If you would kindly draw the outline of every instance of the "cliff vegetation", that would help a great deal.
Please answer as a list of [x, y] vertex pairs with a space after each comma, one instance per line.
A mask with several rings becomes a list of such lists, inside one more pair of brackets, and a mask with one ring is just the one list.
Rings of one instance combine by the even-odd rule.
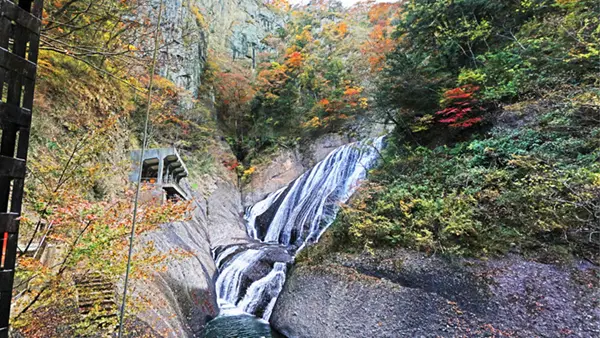
[[338, 218], [338, 232], [346, 246], [357, 249], [401, 246], [440, 254], [478, 256], [518, 252], [549, 262], [561, 261], [572, 254], [597, 262], [600, 242], [600, 168], [598, 164], [600, 144], [600, 99], [598, 69], [600, 34], [598, 5], [592, 1], [485, 1], [471, 0], [456, 2], [433, 0], [404, 2], [396, 19], [393, 38], [397, 45], [387, 56], [378, 84], [376, 114], [394, 123], [395, 131], [390, 135], [380, 168], [371, 172], [371, 181]]

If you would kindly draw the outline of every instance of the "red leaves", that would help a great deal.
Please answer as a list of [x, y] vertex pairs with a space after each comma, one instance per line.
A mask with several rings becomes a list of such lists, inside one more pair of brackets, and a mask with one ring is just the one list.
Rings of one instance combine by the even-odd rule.
[[216, 81], [217, 96], [220, 100], [223, 107], [227, 108], [227, 110], [238, 110], [249, 103], [254, 98], [255, 90], [247, 76], [245, 74], [230, 72], [220, 72]]
[[222, 162], [223, 164], [228, 170], [233, 171], [239, 166], [240, 166], [240, 163], [235, 159], [231, 160], [223, 160]]
[[451, 127], [458, 128], [467, 128], [479, 123], [484, 119], [478, 115], [482, 112], [483, 108], [479, 106], [475, 106], [478, 101], [475, 97], [480, 88], [478, 86], [470, 85], [465, 85], [447, 91], [444, 93], [442, 103], [446, 108], [440, 111], [436, 112], [436, 115], [443, 117], [438, 121], [441, 123], [447, 124]]

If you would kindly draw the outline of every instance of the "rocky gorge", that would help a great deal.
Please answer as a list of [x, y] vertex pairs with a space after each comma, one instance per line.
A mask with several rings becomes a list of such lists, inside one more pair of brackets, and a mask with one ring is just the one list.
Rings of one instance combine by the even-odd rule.
[[[145, 243], [151, 242], [161, 253], [185, 252], [184, 256], [171, 260], [166, 271], [157, 274], [151, 283], [139, 282], [134, 286], [134, 297], [152, 298], [152, 306], [137, 315], [135, 322], [145, 334], [169, 337], [199, 336], [207, 322], [219, 314], [215, 286], [218, 270], [212, 256], [212, 250], [217, 247], [248, 242], [243, 217], [243, 205], [237, 176], [218, 164], [210, 174], [195, 175], [182, 184], [193, 197], [193, 210], [190, 220], [165, 224], [160, 230], [142, 237], [137, 247], [141, 249]], [[268, 47], [262, 45], [262, 39], [283, 24], [283, 20], [258, 0], [228, 1], [194, 0], [171, 0], [163, 2], [163, 15], [160, 27], [162, 42], [158, 55], [157, 73], [181, 89], [177, 99], [178, 109], [189, 114], [195, 114], [195, 101], [199, 99], [199, 91], [206, 66], [209, 47], [215, 53], [244, 60], [252, 58], [252, 50], [261, 51]], [[231, 151], [220, 135], [214, 135], [215, 139], [209, 151], [214, 158], [232, 158]], [[161, 1], [152, 1], [143, 13], [156, 20]], [[143, 40], [138, 43], [150, 49], [153, 42]], [[215, 103], [204, 98], [206, 106]]]
[[[233, 313], [234, 325], [258, 328], [229, 334], [246, 336], [276, 334], [253, 320], [238, 316], [245, 311], [269, 322], [275, 330], [289, 337], [410, 337], [502, 336], [591, 337], [600, 335], [597, 286], [598, 268], [584, 261], [538, 263], [513, 254], [507, 258], [483, 260], [448, 259], [404, 250], [390, 250], [360, 255], [332, 253], [308, 262], [303, 259], [293, 267], [294, 250], [273, 244], [276, 238], [265, 239], [267, 229], [253, 228], [252, 208], [269, 196], [277, 200], [276, 192], [291, 184], [332, 152], [350, 142], [383, 133], [382, 129], [364, 123], [357, 126], [358, 135], [326, 134], [300, 147], [279, 150], [264, 157], [251, 181], [241, 184], [234, 175], [225, 171], [198, 179], [201, 189], [196, 189], [197, 205], [193, 221], [169, 224], [151, 238], [163, 249], [183, 248], [193, 253], [193, 257], [173, 263], [149, 290], [161, 299], [162, 308], [144, 313], [140, 318], [156, 330], [172, 337], [201, 335], [204, 328], [206, 337], [219, 337], [232, 322], [218, 314]], [[201, 0], [185, 4], [174, 1], [167, 2], [167, 23], [161, 29], [174, 43], [161, 53], [161, 73], [196, 96], [209, 45], [231, 55], [232, 59], [253, 59], [258, 52], [269, 48], [262, 43], [262, 38], [283, 25], [283, 20], [255, 1], [230, 2]], [[211, 17], [207, 24], [194, 15], [194, 6], [207, 10]], [[252, 285], [258, 286], [253, 295], [244, 295]], [[236, 260], [242, 265], [232, 270]], [[277, 213], [277, 202], [271, 213]], [[206, 326], [214, 317], [219, 319]], [[274, 294], [266, 290], [275, 287]], [[267, 247], [260, 241], [271, 242]]]
[[[246, 194], [241, 193], [233, 183], [216, 183], [212, 197], [208, 199], [209, 218], [200, 217], [198, 222], [171, 225], [165, 229], [187, 228], [185, 236], [179, 236], [178, 242], [187, 237], [201, 254], [180, 268], [170, 267], [164, 285], [176, 285], [169, 294], [176, 295], [169, 304], [180, 304], [175, 321], [189, 330], [187, 334], [199, 335], [207, 322], [219, 314], [218, 295], [214, 285], [224, 284], [217, 278], [223, 273], [229, 257], [243, 258], [243, 252], [252, 253], [248, 258], [257, 259], [265, 264], [262, 268], [255, 267], [248, 270], [250, 280], [231, 301], [244, 303], [243, 290], [249, 290], [251, 283], [269, 274], [278, 261], [283, 263], [281, 273], [287, 273], [284, 286], [270, 314], [245, 308], [268, 321], [274, 329], [288, 337], [354, 337], [373, 336], [382, 337], [427, 336], [457, 337], [511, 336], [520, 337], [539, 336], [558, 337], [569, 336], [592, 337], [598, 334], [598, 318], [597, 267], [585, 261], [559, 262], [548, 261], [543, 263], [529, 260], [517, 254], [499, 259], [451, 259], [403, 250], [391, 250], [360, 254], [332, 253], [310, 259], [304, 256], [293, 266], [288, 254], [273, 246], [273, 252], [260, 259], [262, 248], [247, 237], [242, 217], [243, 201], [281, 189], [277, 182], [285, 184], [280, 178], [290, 175], [288, 184], [296, 179], [289, 173], [295, 169], [300, 176], [302, 163], [316, 160], [331, 147], [331, 137], [325, 137], [311, 147], [318, 151], [294, 157], [284, 153], [266, 165], [262, 173], [271, 173], [262, 187], [258, 181], [253, 181], [254, 191], [246, 186]], [[218, 325], [231, 326], [216, 322], [207, 326], [206, 337], [217, 337], [224, 332]], [[258, 324], [238, 317], [242, 312], [228, 312], [244, 328]], [[247, 337], [251, 337], [263, 328], [246, 331]], [[327, 248], [328, 238], [315, 246]], [[312, 249], [308, 248], [307, 256], [311, 257]], [[234, 331], [232, 337], [245, 331]]]
[[544, 264], [525, 260], [517, 255], [488, 261], [468, 260], [449, 260], [401, 250], [351, 256], [338, 255], [322, 262], [300, 263], [292, 270], [271, 318], [271, 324], [288, 337], [455, 337], [461, 336], [474, 337], [500, 336], [517, 337], [593, 337], [598, 335], [598, 315], [597, 268], [587, 262], [575, 262], [565, 265]]
[[[421, 17], [400, 12], [422, 10], [421, 16], [455, 15], [467, 3], [494, 14], [481, 27], [497, 23], [495, 2], [408, 1], [395, 4], [360, 3], [350, 9], [335, 1], [314, 1], [296, 7], [285, 1], [239, 0], [152, 0], [135, 9], [124, 8], [124, 18], [147, 26], [125, 50], [141, 60], [124, 81], [109, 82], [100, 74], [63, 91], [73, 78], [96, 71], [65, 56], [45, 55], [41, 96], [36, 104], [43, 108], [34, 131], [33, 168], [51, 178], [62, 177], [60, 164], [73, 162], [63, 152], [77, 139], [87, 140], [101, 133], [104, 138], [83, 154], [76, 193], [65, 192], [55, 218], [76, 219], [69, 225], [78, 230], [84, 217], [102, 221], [110, 201], [119, 197], [128, 202], [132, 182], [127, 180], [127, 154], [149, 137], [148, 148], [174, 147], [187, 167], [185, 178], [178, 182], [188, 202], [160, 203], [147, 231], [135, 237], [134, 256], [155, 249], [128, 287], [133, 305], [125, 327], [131, 336], [228, 338], [281, 337], [600, 337], [600, 268], [593, 250], [597, 248], [599, 191], [597, 111], [599, 99], [590, 91], [574, 89], [568, 101], [562, 93], [528, 100], [533, 90], [514, 95], [516, 85], [536, 72], [496, 76], [504, 61], [523, 60], [527, 56], [468, 55], [465, 62], [452, 41], [448, 57], [429, 63], [443, 53], [427, 43], [446, 36], [435, 31], [412, 46], [401, 45], [399, 22], [418, 25]], [[79, 259], [62, 263], [71, 275], [106, 272], [108, 303], [116, 308], [113, 293], [123, 293], [122, 259], [128, 223], [114, 220], [93, 230]], [[89, 317], [79, 316], [77, 284], [67, 279], [61, 285], [61, 273], [48, 279], [68, 293], [61, 305], [77, 315], [47, 332], [97, 332], [116, 323], [112, 307], [109, 324], [96, 325]], [[155, 77], [145, 77], [153, 38], [158, 8], [163, 8]], [[46, 213], [47, 199], [38, 196], [26, 208], [52, 226], [52, 213]], [[38, 312], [30, 311], [20, 327], [27, 337], [54, 336], [27, 330], [37, 325]], [[54, 321], [55, 294], [33, 310], [49, 315], [44, 323]], [[27, 311], [39, 296], [35, 283], [30, 290], [20, 290]], [[582, 2], [552, 1], [550, 8], [571, 11]], [[147, 101], [138, 97], [151, 78], [155, 80], [155, 98], [150, 90]], [[515, 10], [511, 1], [503, 1], [512, 13], [531, 10], [528, 2]], [[146, 108], [151, 118], [149, 132], [140, 128]], [[169, 206], [185, 206], [179, 215], [166, 217]], [[123, 201], [119, 216], [129, 219], [130, 206]], [[502, 81], [502, 91], [478, 83]], [[524, 55], [526, 48], [515, 35], [515, 49]], [[450, 59], [460, 65], [436, 73]], [[62, 2], [53, 2], [49, 7], [60, 15]], [[425, 52], [400, 54], [426, 44]], [[68, 209], [70, 198], [80, 203], [78, 210]], [[544, 18], [544, 11], [522, 17]], [[62, 246], [67, 241], [59, 236], [51, 239]], [[129, 64], [118, 59], [114, 64], [126, 69]], [[118, 257], [110, 242], [120, 244]], [[469, 44], [483, 33], [468, 36]], [[486, 39], [480, 50], [491, 50]], [[34, 197], [38, 185], [28, 190]]]

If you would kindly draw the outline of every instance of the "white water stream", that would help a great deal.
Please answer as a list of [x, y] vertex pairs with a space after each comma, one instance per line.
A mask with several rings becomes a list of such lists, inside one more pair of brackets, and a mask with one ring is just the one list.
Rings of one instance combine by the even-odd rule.
[[223, 315], [246, 313], [255, 315], [265, 320], [269, 319], [277, 298], [283, 287], [287, 267], [293, 260], [293, 256], [308, 244], [317, 242], [321, 235], [334, 220], [341, 203], [346, 202], [355, 191], [361, 181], [378, 160], [380, 150], [383, 146], [383, 136], [375, 139], [345, 145], [336, 149], [309, 171], [305, 173], [289, 185], [271, 194], [248, 209], [245, 216], [248, 235], [258, 243], [251, 245], [235, 245], [222, 249], [215, 258], [219, 274], [216, 285], [219, 306]]

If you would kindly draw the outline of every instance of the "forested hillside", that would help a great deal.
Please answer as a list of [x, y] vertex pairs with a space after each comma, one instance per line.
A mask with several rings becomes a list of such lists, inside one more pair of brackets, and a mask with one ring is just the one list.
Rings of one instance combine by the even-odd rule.
[[[19, 241], [19, 260], [12, 307], [12, 327], [29, 337], [78, 336], [113, 331], [118, 321], [116, 301], [107, 305], [99, 301], [88, 304], [92, 311], [80, 318], [77, 307], [77, 282], [89, 275], [100, 275], [105, 282], [114, 283], [124, 276], [135, 189], [128, 177], [132, 168], [129, 152], [140, 148], [150, 79], [154, 39], [159, 34], [159, 55], [150, 103], [149, 147], [177, 147], [189, 160], [188, 165], [196, 178], [213, 170], [217, 161], [231, 157], [217, 145], [218, 132], [206, 105], [192, 93], [199, 88], [184, 88], [168, 69], [177, 58], [172, 54], [180, 38], [190, 39], [178, 51], [206, 49], [202, 34], [207, 28], [199, 8], [189, 2], [177, 8], [181, 22], [170, 22], [168, 8], [164, 6], [167, 27], [156, 32], [158, 5], [143, 1], [45, 1], [42, 36], [26, 189]], [[148, 201], [141, 203], [136, 235], [142, 236], [157, 230], [164, 223], [190, 219], [191, 203], [161, 203]], [[157, 251], [151, 241], [135, 254], [132, 281], [150, 280], [158, 272], [165, 271], [167, 263], [191, 254], [175, 247], [171, 252]], [[138, 294], [127, 300], [130, 318], [154, 305]], [[203, 67], [198, 56], [194, 64], [199, 77]], [[178, 72], [190, 71], [179, 64]]]
[[475, 0], [458, 2], [436, 1], [410, 1], [403, 6], [393, 35], [398, 43], [394, 51], [388, 55], [377, 93], [378, 111], [397, 125], [382, 167], [373, 173], [373, 184], [358, 197], [354, 208], [348, 208], [340, 220], [349, 241], [360, 246], [399, 245], [432, 252], [465, 255], [496, 255], [511, 250], [551, 261], [567, 258], [570, 252], [597, 262], [600, 241], [598, 212], [600, 205], [600, 157], [598, 70], [600, 34], [598, 5], [590, 1], [572, 1], [492, 2]]
[[255, 73], [224, 72], [216, 76], [219, 121], [242, 165], [240, 174], [247, 178], [254, 172], [251, 162], [256, 155], [278, 146], [292, 146], [328, 132], [354, 134], [359, 121], [393, 124], [382, 166], [373, 172], [372, 181], [339, 219], [343, 241], [354, 247], [404, 246], [432, 252], [477, 256], [515, 251], [561, 257], [570, 253], [597, 260], [599, 189], [598, 68], [600, 31], [598, 5], [591, 1], [431, 1], [360, 3], [348, 9], [335, 2], [319, 1], [291, 8], [287, 3], [273, 3], [289, 15], [287, 25], [266, 40], [272, 51], [259, 54]]
[[248, 165], [257, 154], [279, 146], [291, 147], [304, 140], [309, 140], [328, 132], [353, 133], [352, 126], [355, 120], [371, 116], [374, 101], [376, 85], [375, 81], [382, 68], [385, 54], [393, 48], [391, 23], [398, 9], [399, 4], [359, 4], [350, 8], [343, 7], [341, 3], [325, 1], [313, 1], [308, 6], [291, 6], [286, 2], [271, 5], [287, 16], [287, 24], [264, 40], [271, 49], [257, 55], [256, 70], [230, 69], [216, 73], [214, 79], [217, 92], [217, 109], [220, 125], [229, 137], [229, 141], [239, 160]]
[[[191, 174], [185, 188], [193, 192], [193, 200], [177, 203], [142, 202], [135, 236], [145, 238], [171, 222], [192, 220], [200, 209], [208, 221], [196, 230], [205, 237], [193, 239], [207, 248], [201, 257], [186, 245], [159, 250], [151, 239], [135, 250], [132, 279], [141, 285], [165, 272], [173, 260], [209, 257], [211, 269], [197, 269], [211, 286], [196, 293], [172, 296], [191, 308], [190, 314], [172, 313], [163, 316], [192, 322], [196, 335], [218, 312], [214, 286], [219, 268], [216, 253], [222, 236], [237, 244], [244, 233], [242, 191], [283, 149], [305, 150], [322, 135], [343, 135], [349, 139], [387, 135], [376, 166], [318, 243], [306, 248], [296, 259], [305, 266], [318, 265], [340, 255], [378, 259], [393, 250], [408, 250], [435, 258], [495, 259], [509, 254], [552, 265], [583, 259], [596, 267], [600, 262], [600, 6], [596, 0], [404, 0], [390, 3], [363, 1], [347, 7], [334, 0], [317, 0], [298, 5], [285, 0], [262, 1], [170, 0], [55, 0], [45, 2], [24, 208], [20, 229], [18, 275], [15, 281], [11, 326], [24, 337], [85, 336], [114, 331], [118, 321], [114, 304], [93, 303], [88, 316], [80, 316], [76, 287], [83, 276], [100, 274], [116, 286], [125, 274], [135, 187], [129, 179], [132, 170], [131, 151], [142, 147], [144, 119], [149, 112], [148, 148], [173, 147], [178, 148]], [[154, 299], [133, 291], [128, 301], [127, 330], [134, 336], [175, 336], [177, 332], [155, 332], [135, 316], [157, 306]], [[209, 207], [209, 195], [218, 190], [214, 177], [224, 178], [230, 191], [217, 196], [216, 211]], [[161, 24], [157, 25], [158, 9], [164, 11]], [[192, 278], [182, 273], [175, 282]], [[156, 40], [156, 68], [152, 68]]]

